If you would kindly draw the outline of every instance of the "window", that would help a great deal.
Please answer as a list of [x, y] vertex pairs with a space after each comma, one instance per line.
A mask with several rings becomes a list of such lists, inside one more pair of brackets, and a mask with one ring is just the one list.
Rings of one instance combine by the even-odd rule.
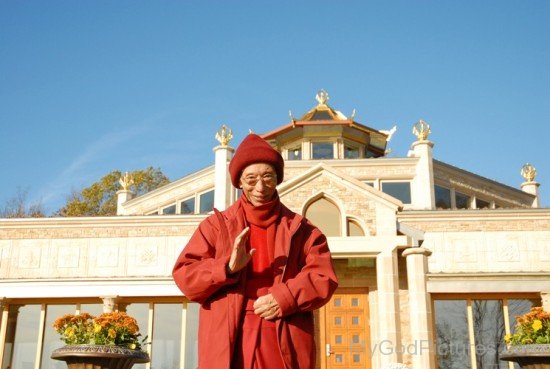
[[359, 158], [359, 149], [355, 147], [347, 146], [345, 146], [344, 151], [344, 158], [349, 159], [354, 159]]
[[[473, 354], [478, 368], [508, 369], [508, 363], [499, 360], [499, 353], [504, 347], [504, 334], [509, 329], [513, 332], [515, 321], [515, 316], [521, 315], [529, 311], [531, 307], [539, 304], [540, 300], [496, 298], [487, 299], [481, 298], [448, 299], [434, 300], [436, 351], [439, 368], [471, 368], [471, 361]], [[507, 312], [511, 326], [506, 328], [504, 316]], [[474, 332], [473, 342], [470, 341], [469, 330]], [[475, 346], [475, 350], [470, 349]]]
[[[153, 319], [156, 324], [153, 324], [151, 364], [151, 368], [180, 368], [181, 332], [182, 304], [154, 304], [154, 315]], [[168, 319], [165, 317], [171, 317]]]
[[180, 214], [194, 214], [195, 210], [195, 198], [193, 197], [186, 200], [180, 202]]
[[490, 208], [490, 203], [486, 201], [482, 200], [478, 198], [476, 198], [476, 208], [479, 209], [483, 209]]
[[333, 159], [334, 157], [334, 147], [333, 143], [326, 142], [322, 143], [318, 142], [312, 144], [312, 158], [315, 159]]
[[361, 237], [365, 236], [365, 233], [361, 226], [355, 221], [353, 220], [349, 220], [348, 218], [347, 224], [348, 230], [347, 228], [348, 234], [348, 236], [353, 237]]
[[288, 150], [288, 160], [301, 160], [302, 158], [302, 151], [301, 147], [298, 146], [294, 148]]
[[405, 204], [411, 204], [411, 191], [410, 182], [381, 182], [381, 191], [391, 196], [400, 200]]
[[306, 217], [322, 231], [327, 236], [341, 236], [341, 228], [340, 211], [336, 205], [322, 196], [321, 198], [309, 205], [306, 211]]
[[369, 148], [365, 148], [365, 158], [374, 158], [378, 156], [373, 152], [369, 150], [367, 149]]
[[470, 197], [464, 194], [457, 192], [455, 192], [455, 198], [456, 208], [459, 209], [468, 209], [470, 206]]
[[170, 206], [162, 209], [162, 214], [165, 215], [171, 215], [176, 214], [176, 206], [175, 204]]
[[210, 212], [213, 208], [214, 196], [214, 190], [211, 190], [200, 195], [199, 199], [200, 207], [200, 213], [203, 214]]
[[35, 367], [36, 351], [39, 333], [41, 305], [9, 305], [8, 322], [14, 322], [8, 325], [4, 347], [3, 362], [4, 367], [11, 365], [11, 369], [23, 369]]
[[450, 209], [451, 207], [451, 200], [450, 189], [435, 185], [434, 188], [435, 196], [436, 208], [439, 209]]

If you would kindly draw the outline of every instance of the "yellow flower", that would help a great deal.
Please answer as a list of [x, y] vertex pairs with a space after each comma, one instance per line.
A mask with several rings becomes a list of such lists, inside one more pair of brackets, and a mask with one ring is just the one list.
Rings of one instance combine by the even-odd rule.
[[506, 334], [504, 338], [505, 342], [508, 343], [511, 341], [512, 335], [510, 334]]
[[108, 330], [108, 337], [113, 338], [113, 339], [116, 338], [116, 332], [115, 330], [111, 328], [111, 329]]
[[101, 325], [97, 324], [94, 324], [94, 333], [98, 333], [100, 332], [102, 328]]
[[133, 343], [129, 345], [129, 348], [133, 350], [136, 348], [136, 344], [134, 343]]
[[64, 332], [65, 335], [69, 337], [73, 337], [74, 335], [74, 328], [72, 327], [68, 327]]
[[539, 331], [542, 327], [542, 322], [539, 320], [537, 319], [533, 321], [532, 327], [534, 331], [535, 332]]

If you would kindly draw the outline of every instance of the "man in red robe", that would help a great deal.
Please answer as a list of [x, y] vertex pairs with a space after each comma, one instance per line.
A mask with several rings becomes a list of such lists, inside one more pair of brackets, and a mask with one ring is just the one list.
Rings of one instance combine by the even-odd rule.
[[291, 211], [280, 202], [276, 188], [284, 178], [284, 162], [280, 154], [258, 135], [249, 134], [238, 147], [229, 166], [232, 184], [243, 191], [237, 202], [222, 212], [216, 211], [201, 223], [178, 258], [173, 270], [174, 280], [186, 297], [201, 304], [199, 322], [199, 369], [314, 369], [316, 357], [312, 311], [327, 303], [338, 285], [326, 239], [322, 232], [302, 216]]

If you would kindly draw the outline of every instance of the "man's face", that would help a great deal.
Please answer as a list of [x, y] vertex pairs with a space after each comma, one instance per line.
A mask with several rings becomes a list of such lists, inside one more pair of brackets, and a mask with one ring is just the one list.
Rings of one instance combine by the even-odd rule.
[[276, 190], [277, 180], [276, 172], [272, 165], [265, 163], [256, 163], [248, 166], [244, 169], [240, 178], [240, 185], [244, 194], [252, 205], [257, 206], [267, 203], [272, 199]]

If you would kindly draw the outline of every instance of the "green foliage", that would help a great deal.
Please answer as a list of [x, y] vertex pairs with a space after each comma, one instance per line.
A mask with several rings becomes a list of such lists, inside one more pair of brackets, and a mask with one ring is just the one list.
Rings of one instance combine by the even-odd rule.
[[[103, 216], [116, 215], [117, 201], [117, 197], [116, 192], [122, 189], [119, 180], [122, 175], [121, 171], [114, 170], [103, 177], [98, 181], [88, 187], [83, 189], [80, 193], [74, 192], [70, 195], [65, 206], [57, 211], [55, 215], [62, 216]], [[138, 170], [128, 173], [132, 176], [134, 183], [130, 189], [138, 196], [148, 192], [169, 183], [169, 179], [165, 176], [159, 168], [148, 167], [146, 170]]]

